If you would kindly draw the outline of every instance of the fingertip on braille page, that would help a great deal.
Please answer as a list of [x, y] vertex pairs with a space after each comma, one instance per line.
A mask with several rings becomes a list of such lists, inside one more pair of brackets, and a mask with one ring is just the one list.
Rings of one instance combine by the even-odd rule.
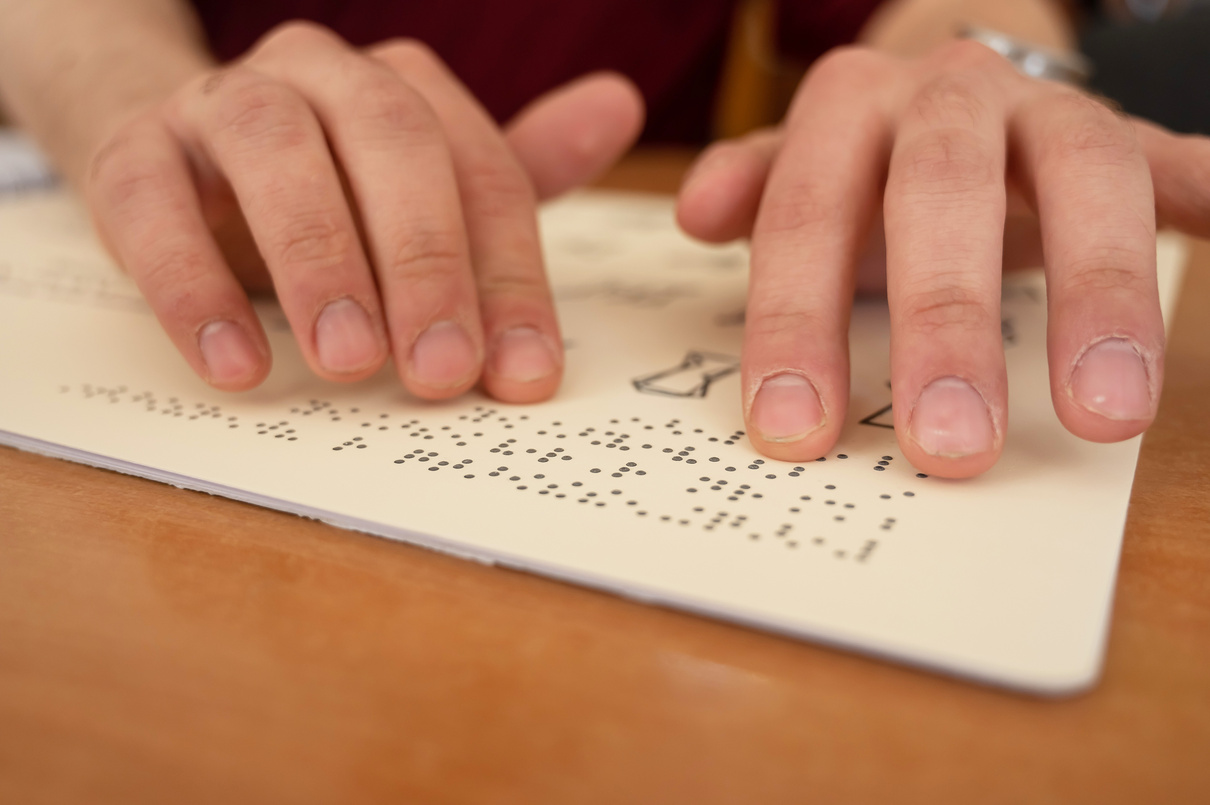
[[788, 443], [797, 442], [824, 425], [826, 417], [820, 397], [812, 383], [801, 375], [790, 373], [781, 373], [765, 379], [755, 395], [751, 408], [751, 421], [764, 441], [776, 443]]
[[548, 377], [556, 372], [559, 367], [555, 353], [547, 339], [536, 328], [523, 326], [508, 330], [497, 338], [492, 355], [492, 372], [498, 376], [514, 382], [531, 383]]
[[1148, 419], [1152, 412], [1152, 398], [1148, 371], [1139, 349], [1129, 340], [1115, 337], [1102, 340], [1090, 346], [1077, 361], [1068, 385], [1068, 391], [1071, 397], [1086, 410], [1111, 420], [1124, 421]]
[[198, 336], [199, 348], [206, 366], [209, 382], [222, 386], [241, 383], [255, 376], [261, 368], [262, 356], [244, 329], [231, 321], [222, 320], [209, 323], [202, 328]]
[[982, 395], [969, 383], [961, 378], [951, 376], [935, 379], [922, 391], [912, 412], [909, 427], [911, 438], [927, 453], [940, 457], [957, 458], [984, 453], [993, 449], [995, 440], [995, 431], [990, 412]]
[[357, 372], [373, 364], [380, 356], [382, 348], [369, 316], [361, 305], [348, 297], [330, 301], [320, 313], [315, 326], [316, 350], [320, 365], [327, 371], [342, 374]]
[[415, 380], [432, 388], [450, 388], [458, 386], [467, 381], [475, 370], [477, 363], [477, 353], [474, 345], [465, 329], [458, 323], [447, 320], [433, 324], [418, 337], [413, 348], [411, 364]]

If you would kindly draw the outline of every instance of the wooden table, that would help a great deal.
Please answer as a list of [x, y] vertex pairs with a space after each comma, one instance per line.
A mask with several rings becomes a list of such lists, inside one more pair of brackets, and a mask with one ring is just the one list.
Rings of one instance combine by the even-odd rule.
[[[1197, 247], [1172, 337], [1163, 403], [1143, 446], [1131, 507], [1104, 679], [1093, 693], [1062, 702], [1030, 699], [636, 603], [527, 575], [495, 569], [226, 500], [0, 448], [0, 803], [378, 802], [605, 803], [1175, 803], [1210, 802], [1210, 244]], [[605, 183], [670, 191], [686, 162], [680, 155], [631, 159]]]

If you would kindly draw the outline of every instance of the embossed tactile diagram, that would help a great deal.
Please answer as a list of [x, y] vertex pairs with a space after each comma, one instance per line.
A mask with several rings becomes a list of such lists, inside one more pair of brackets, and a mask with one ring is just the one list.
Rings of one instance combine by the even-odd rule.
[[[748, 255], [742, 246], [708, 249], [677, 233], [667, 198], [601, 194], [576, 195], [543, 210], [544, 243], [567, 346], [567, 380], [555, 400], [535, 406], [508, 406], [477, 395], [439, 405], [409, 399], [390, 372], [349, 387], [310, 377], [274, 305], [260, 306], [275, 352], [275, 370], [262, 388], [243, 394], [216, 393], [191, 375], [133, 289], [93, 241], [84, 215], [71, 199], [54, 193], [0, 203], [0, 442], [262, 505], [481, 561], [548, 575], [646, 601], [991, 683], [1056, 696], [1093, 684], [1100, 666], [1138, 440], [1115, 445], [1086, 444], [1064, 432], [1051, 409], [1045, 358], [1045, 296], [1040, 271], [1006, 277], [1002, 313], [1011, 390], [1009, 445], [1001, 462], [982, 478], [957, 483], [926, 477], [901, 458], [890, 422], [885, 304], [861, 301], [854, 310], [852, 403], [844, 436], [832, 452], [816, 461], [793, 464], [764, 459], [748, 443], [740, 414], [738, 371]], [[1181, 243], [1164, 240], [1160, 252], [1162, 298], [1169, 309], [1179, 283]]]

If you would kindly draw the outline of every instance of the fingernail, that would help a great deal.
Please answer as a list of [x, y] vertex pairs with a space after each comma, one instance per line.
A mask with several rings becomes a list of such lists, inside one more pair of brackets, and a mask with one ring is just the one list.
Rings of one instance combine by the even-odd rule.
[[215, 321], [206, 325], [199, 333], [199, 347], [208, 372], [210, 382], [220, 385], [235, 383], [250, 378], [260, 369], [261, 356], [244, 329], [230, 321]]
[[558, 369], [555, 357], [547, 341], [537, 329], [530, 327], [519, 327], [507, 331], [498, 338], [493, 355], [493, 372], [500, 377], [516, 382], [529, 383], [549, 376]]
[[1152, 406], [1148, 374], [1139, 351], [1129, 340], [1118, 338], [1109, 338], [1096, 343], [1080, 357], [1069, 383], [1070, 392], [1074, 400], [1088, 410], [1112, 420], [1135, 420], [1148, 418], [1151, 414]]
[[321, 312], [315, 326], [317, 352], [320, 365], [328, 371], [336, 373], [350, 373], [364, 368], [378, 358], [380, 353], [380, 343], [365, 309], [352, 299], [342, 298], [328, 303]]
[[447, 388], [459, 385], [467, 380], [476, 367], [477, 357], [474, 345], [463, 327], [453, 321], [443, 321], [432, 325], [422, 333], [415, 343], [412, 354], [412, 370], [414, 378], [421, 383], [432, 388]]
[[935, 456], [960, 457], [987, 452], [993, 448], [995, 435], [990, 413], [982, 396], [968, 382], [956, 377], [944, 377], [933, 381], [922, 391], [912, 412], [909, 430], [911, 437], [927, 452]]
[[752, 402], [751, 421], [764, 441], [782, 443], [799, 441], [824, 423], [824, 412], [819, 396], [811, 382], [800, 375], [785, 373], [765, 379]]

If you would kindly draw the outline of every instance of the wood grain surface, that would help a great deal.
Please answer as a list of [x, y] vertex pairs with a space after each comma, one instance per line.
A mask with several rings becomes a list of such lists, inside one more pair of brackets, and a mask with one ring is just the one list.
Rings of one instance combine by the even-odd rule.
[[[1161, 413], [1144, 442], [1131, 505], [1104, 680], [1093, 692], [1054, 702], [1009, 694], [470, 562], [197, 493], [0, 448], [0, 803], [679, 803], [1210, 803], [1210, 245], [1198, 244], [1173, 332]], [[686, 164], [683, 154], [649, 153], [632, 158], [603, 183], [669, 192]]]

